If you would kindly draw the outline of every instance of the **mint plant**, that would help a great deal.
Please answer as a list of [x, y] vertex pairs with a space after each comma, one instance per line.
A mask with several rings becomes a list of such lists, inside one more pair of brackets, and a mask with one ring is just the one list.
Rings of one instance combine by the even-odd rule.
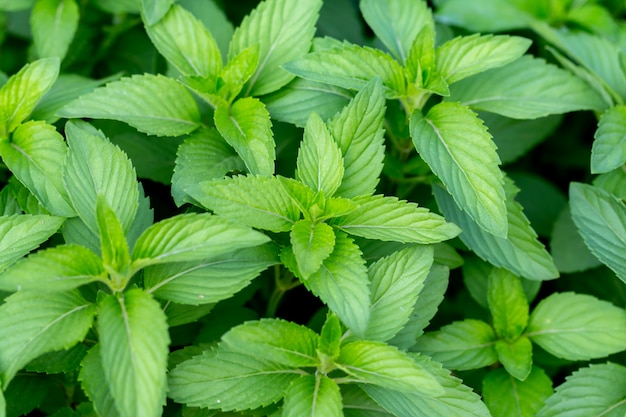
[[419, 0], [304, 1], [274, 0], [233, 4], [208, 0], [0, 0], [0, 159], [0, 382], [0, 417], [27, 415], [74, 416], [553, 416], [624, 415], [625, 409], [626, 296], [626, 216], [623, 3], [529, 0], [427, 1]]

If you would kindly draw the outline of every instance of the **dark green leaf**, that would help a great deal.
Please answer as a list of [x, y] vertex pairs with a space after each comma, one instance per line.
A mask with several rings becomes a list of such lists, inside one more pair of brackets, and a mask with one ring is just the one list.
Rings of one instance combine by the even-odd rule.
[[543, 405], [545, 401], [552, 393], [552, 382], [543, 370], [535, 366], [527, 378], [523, 382], [517, 379], [501, 368], [490, 371], [483, 380], [483, 397], [493, 417], [532, 417], [537, 416], [537, 412]]

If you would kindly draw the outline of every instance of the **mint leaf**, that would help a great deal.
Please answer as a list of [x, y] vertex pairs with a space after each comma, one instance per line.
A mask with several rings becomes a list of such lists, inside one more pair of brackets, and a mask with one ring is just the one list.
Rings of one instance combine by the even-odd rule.
[[551, 64], [546, 63], [543, 59], [526, 56], [499, 68], [489, 70], [451, 85], [450, 96], [445, 99], [451, 102], [459, 102], [474, 109], [487, 111], [517, 119], [532, 119], [553, 114], [565, 113], [578, 110], [604, 110], [606, 105], [600, 96], [586, 83], [572, 74]]
[[32, 360], [44, 353], [50, 352], [67, 348], [82, 340], [92, 325], [94, 315], [96, 311], [95, 306], [85, 300], [78, 290], [67, 292], [56, 292], [47, 294], [43, 298], [40, 292], [20, 291], [8, 297], [0, 307], [0, 371], [4, 390], [19, 370]]
[[322, 119], [314, 112], [309, 118], [304, 130], [304, 136], [299, 149], [297, 161], [296, 179], [300, 181], [307, 186], [317, 192], [322, 191], [326, 197], [331, 197], [340, 185], [344, 172], [342, 153]]
[[185, 87], [172, 79], [161, 75], [144, 74], [127, 77], [107, 84], [70, 102], [58, 112], [59, 116], [67, 118], [88, 118], [117, 120], [128, 124], [140, 131], [149, 135], [164, 136], [178, 136], [190, 133], [200, 126], [200, 116], [197, 104]]
[[329, 122], [329, 130], [341, 149], [344, 169], [343, 178], [336, 194], [340, 196], [349, 198], [361, 195], [370, 195], [374, 193], [382, 170], [385, 151], [384, 142], [384, 131], [383, 127], [385, 111], [385, 99], [383, 89], [378, 76], [363, 87], [344, 109]]
[[439, 5], [437, 12], [437, 17], [443, 23], [450, 25], [464, 27], [472, 31], [479, 32], [497, 32], [523, 28], [527, 27], [532, 20], [532, 16], [519, 8], [517, 2], [511, 2], [508, 0], [474, 0], [472, 6], [467, 8], [464, 0], [447, 0]]
[[362, 384], [372, 384], [399, 391], [417, 393], [427, 396], [437, 396], [443, 394], [444, 390], [432, 374], [415, 362], [404, 353], [393, 347], [380, 342], [370, 341], [354, 341], [342, 346], [340, 354], [336, 361], [338, 367]]
[[35, 2], [35, 0], [0, 0], [0, 10], [7, 11], [13, 11], [24, 10], [30, 8]]
[[141, 4], [142, 14], [145, 19], [149, 25], [153, 25], [160, 21], [166, 14], [175, 1], [173, 0], [140, 0]]
[[595, 416], [620, 416], [626, 413], [626, 406], [624, 399], [626, 392], [626, 367], [611, 362], [604, 364], [591, 364], [587, 367], [579, 369], [566, 378], [565, 382], [558, 386], [555, 393], [546, 400], [544, 405], [536, 415], [540, 417], [553, 417], [566, 415], [574, 417]]
[[0, 89], [0, 139], [7, 138], [9, 134], [15, 130], [31, 113], [40, 100], [52, 86], [58, 76], [59, 70], [59, 58], [44, 58], [25, 65], [17, 74], [14, 74]]
[[490, 234], [478, 225], [464, 212], [460, 210], [449, 194], [439, 186], [434, 186], [434, 193], [439, 206], [447, 218], [456, 224], [460, 225], [463, 231], [459, 238], [481, 258], [498, 267], [503, 267], [520, 276], [535, 280], [546, 280], [558, 277], [558, 273], [551, 257], [537, 237], [528, 220], [523, 213], [521, 205], [513, 199], [518, 190], [508, 179], [505, 184], [508, 231], [507, 239]]
[[204, 77], [215, 82], [222, 69], [222, 60], [220, 51], [215, 40], [207, 28], [188, 11], [175, 3], [169, 10], [158, 23], [150, 22], [150, 18], [146, 16], [147, 23], [146, 32], [157, 49], [182, 75]]
[[71, 121], [66, 124], [66, 134], [69, 147], [63, 175], [63, 182], [74, 208], [91, 232], [98, 236], [98, 228], [96, 216], [97, 195], [101, 195], [108, 205], [113, 208], [124, 231], [128, 231], [135, 217], [138, 205], [138, 191], [135, 171], [130, 161], [124, 152], [108, 141], [104, 134], [85, 122], [81, 121]]
[[49, 57], [56, 57], [63, 59], [67, 52], [77, 30], [79, 21], [79, 7], [75, 0], [37, 0], [31, 12], [30, 25], [33, 37], [33, 43], [38, 56], [42, 58]]
[[600, 118], [598, 128], [594, 135], [595, 140], [593, 144], [591, 156], [591, 173], [605, 173], [613, 170], [625, 164], [626, 162], [626, 106], [614, 106], [607, 110]]
[[411, 350], [420, 352], [428, 355], [436, 361], [440, 362], [447, 368], [461, 370], [476, 369], [491, 365], [496, 362], [498, 358], [495, 348], [496, 336], [491, 326], [481, 321], [473, 319], [467, 319], [449, 324], [434, 332], [429, 332], [419, 337], [416, 344]]
[[237, 152], [243, 160], [250, 173], [268, 176], [274, 174], [275, 147], [269, 114], [265, 108], [264, 104], [255, 98], [248, 97], [236, 101], [230, 106], [222, 105], [217, 107], [214, 114], [215, 125], [222, 136]]
[[573, 220], [577, 227], [586, 245], [594, 255], [615, 272], [620, 279], [626, 282], [626, 259], [624, 255], [626, 251], [626, 207], [624, 203], [611, 194], [594, 186], [578, 183], [570, 183], [570, 202]]
[[106, 382], [121, 416], [127, 417], [134, 416], [156, 417], [161, 414], [166, 392], [166, 370], [169, 340], [166, 318], [159, 304], [143, 291], [135, 288], [118, 295], [105, 295], [99, 302], [98, 330], [100, 342], [100, 354]]
[[621, 309], [606, 301], [600, 300], [590, 295], [570, 293], [554, 293], [541, 301], [531, 314], [526, 334], [532, 341], [557, 357], [570, 360], [584, 360], [603, 357], [626, 349], [626, 313]]
[[[389, 417], [394, 415], [388, 412], [371, 398], [373, 397], [365, 393], [365, 391], [358, 386], [353, 384], [345, 384], [341, 386], [341, 391], [343, 406], [344, 417]], [[379, 389], [376, 386], [371, 385], [366, 387], [372, 390]], [[392, 392], [397, 393], [397, 391], [389, 391]]]
[[396, 241], [406, 243], [416, 243], [425, 244], [434, 243], [453, 238], [459, 233], [459, 229], [453, 224], [446, 222], [444, 218], [412, 203], [392, 197], [386, 197], [379, 195], [353, 198], [353, 201], [359, 204], [358, 208], [348, 215], [338, 217], [331, 222], [334, 226], [348, 233], [367, 238], [388, 241]]
[[178, 262], [150, 266], [143, 270], [144, 287], [146, 291], [161, 299], [189, 305], [200, 305], [214, 303], [228, 298], [244, 288], [267, 267], [278, 263], [277, 250], [268, 244], [252, 248], [240, 249], [235, 252], [207, 259], [200, 262]]
[[535, 366], [527, 378], [523, 381], [518, 380], [502, 368], [491, 370], [485, 377], [483, 381], [483, 394], [484, 400], [488, 407], [494, 417], [517, 417], [536, 416], [539, 409], [543, 406], [544, 402], [552, 393], [552, 382], [543, 370]]
[[81, 382], [81, 386], [93, 404], [93, 408], [101, 417], [114, 417], [121, 416], [113, 398], [109, 384], [103, 382], [106, 378], [101, 357], [101, 353], [100, 344], [95, 344], [89, 351], [81, 363], [81, 369], [77, 379]]
[[370, 279], [371, 299], [372, 305], [370, 309], [370, 320], [365, 337], [369, 340], [387, 341], [395, 336], [404, 326], [408, 322], [433, 262], [433, 256], [434, 252], [432, 246], [413, 246], [394, 253], [377, 261], [369, 267], [368, 272]]
[[399, 62], [404, 63], [415, 38], [423, 27], [434, 24], [431, 12], [426, 2], [421, 0], [415, 1], [407, 1], [397, 0], [381, 2], [374, 0], [365, 0], [360, 2], [360, 8], [364, 18], [376, 35]]
[[496, 236], [506, 237], [507, 229], [506, 212], [502, 174], [498, 167], [500, 161], [497, 155], [495, 146], [486, 128], [476, 114], [466, 107], [457, 103], [441, 103], [432, 107], [424, 117], [419, 110], [413, 113], [410, 122], [411, 136], [416, 148], [434, 172], [443, 182], [456, 201], [482, 228]]
[[569, 203], [559, 215], [553, 227], [550, 242], [551, 253], [554, 259], [556, 266], [561, 273], [569, 273], [583, 271], [603, 265], [598, 258], [594, 256], [584, 242], [572, 218]]
[[[121, 225], [115, 213], [102, 196], [98, 195], [96, 207], [96, 216], [98, 227], [102, 260], [105, 268], [112, 275], [113, 285], [119, 284], [124, 286], [126, 283], [125, 279], [118, 283], [118, 275], [124, 276], [129, 271], [130, 261], [129, 248]], [[120, 290], [123, 288], [114, 288], [114, 290]]]
[[171, 217], [154, 224], [144, 231], [135, 244], [132, 254], [133, 268], [138, 269], [151, 265], [173, 262], [181, 262], [200, 261], [207, 258], [220, 256], [233, 251], [259, 245], [266, 242], [270, 239], [262, 234], [247, 227], [233, 223], [223, 218], [206, 213], [189, 213]]
[[[334, 361], [339, 356], [342, 336], [342, 329], [341, 324], [337, 316], [329, 311], [321, 330], [319, 343], [317, 348], [318, 352], [318, 356], [330, 358]], [[322, 361], [322, 368], [326, 364]]]
[[234, 100], [241, 91], [248, 80], [254, 75], [254, 71], [258, 68], [259, 62], [259, 51], [258, 45], [253, 45], [239, 52], [236, 56], [232, 57], [222, 71], [218, 86], [218, 95], [230, 103]]
[[520, 278], [505, 269], [495, 268], [489, 273], [488, 280], [488, 305], [492, 316], [494, 329], [499, 337], [511, 342], [515, 341], [522, 333], [527, 326], [529, 315], [529, 307]]
[[323, 301], [355, 335], [360, 336], [365, 333], [369, 320], [370, 298], [369, 282], [364, 261], [361, 256], [361, 252], [355, 243], [343, 233], [335, 231], [335, 244], [333, 252], [324, 261], [320, 269], [303, 282], [309, 290]]
[[306, 0], [295, 3], [288, 0], [266, 0], [258, 5], [242, 22], [233, 35], [228, 54], [229, 60], [248, 47], [255, 44], [259, 44], [259, 65], [244, 91], [245, 96], [251, 95], [258, 96], [275, 91], [289, 82], [294, 77], [280, 68], [283, 64], [299, 57], [309, 51], [315, 30], [315, 26], [322, 3], [320, 0]]
[[498, 340], [495, 345], [496, 350], [498, 354], [498, 359], [509, 374], [521, 381], [526, 380], [531, 372], [533, 363], [532, 358], [532, 343], [526, 336], [522, 336], [514, 341]]
[[247, 176], [234, 176], [223, 180], [203, 181], [198, 186], [188, 190], [189, 194], [203, 206], [222, 216], [252, 227], [277, 232], [289, 231], [300, 217], [300, 208], [281, 184], [280, 178], [274, 177]]
[[522, 56], [531, 45], [531, 40], [522, 37], [503, 35], [486, 35], [474, 34], [469, 36], [457, 37], [445, 43], [436, 49], [436, 69], [449, 85], [463, 79], [490, 69], [500, 67], [514, 61]]
[[342, 398], [339, 387], [335, 381], [322, 374], [307, 375], [293, 381], [287, 391], [285, 395], [282, 417], [299, 417], [303, 416], [318, 417], [343, 417], [344, 415], [342, 408]]
[[622, 169], [617, 169], [608, 173], [599, 175], [594, 180], [592, 184], [611, 193], [617, 197], [626, 200], [626, 172]]
[[70, 202], [62, 180], [63, 165], [67, 154], [67, 147], [63, 138], [54, 127], [43, 122], [37, 122], [29, 121], [19, 126], [14, 132], [10, 141], [0, 141], [0, 153], [3, 161], [11, 171], [37, 198], [40, 203], [53, 214], [65, 217], [71, 217], [76, 214]]
[[315, 223], [307, 219], [302, 219], [295, 223], [290, 233], [290, 239], [291, 243], [298, 267], [298, 269], [303, 279], [306, 279], [319, 270], [323, 262], [333, 251], [335, 244], [335, 235], [332, 227], [324, 223]]
[[82, 246], [73, 245], [63, 245], [38, 251], [20, 260], [0, 274], [0, 289], [6, 291], [13, 291], [26, 290], [47, 293], [67, 291], [88, 283], [107, 278], [101, 259], [90, 250]]

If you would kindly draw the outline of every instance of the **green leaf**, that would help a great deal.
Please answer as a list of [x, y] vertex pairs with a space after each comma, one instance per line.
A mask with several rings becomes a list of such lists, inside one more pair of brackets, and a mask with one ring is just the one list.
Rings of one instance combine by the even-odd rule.
[[0, 90], [0, 138], [7, 138], [9, 134], [15, 130], [31, 113], [40, 100], [52, 86], [58, 76], [59, 70], [59, 58], [44, 58], [25, 65], [18, 73], [14, 75], [4, 84]]
[[498, 358], [495, 348], [496, 336], [491, 326], [481, 321], [472, 319], [467, 319], [449, 324], [434, 332], [429, 332], [419, 337], [416, 345], [411, 349], [431, 356], [434, 360], [442, 363], [446, 368], [460, 370], [476, 369], [491, 365], [496, 362]]
[[138, 205], [138, 191], [135, 171], [130, 161], [124, 152], [110, 142], [102, 133], [85, 122], [79, 121], [71, 121], [66, 124], [66, 134], [69, 147], [63, 177], [64, 184], [74, 208], [91, 232], [98, 236], [98, 225], [96, 217], [97, 195], [101, 195], [106, 202], [114, 211], [124, 231], [128, 231], [135, 217]]
[[100, 354], [107, 383], [121, 417], [161, 416], [166, 390], [166, 370], [169, 340], [165, 315], [160, 306], [151, 296], [140, 289], [135, 288], [118, 295], [105, 295], [99, 301], [98, 329], [100, 344]]
[[527, 337], [523, 336], [514, 341], [498, 340], [495, 345], [496, 350], [498, 354], [498, 359], [509, 374], [521, 381], [526, 380], [531, 372], [533, 363], [532, 358], [532, 343]]
[[304, 279], [308, 279], [312, 273], [313, 274], [319, 270], [323, 262], [333, 251], [335, 243], [335, 235], [332, 227], [324, 223], [315, 223], [307, 219], [301, 219], [295, 223], [290, 233], [290, 239], [298, 267], [298, 269]]
[[0, 10], [7, 11], [13, 11], [24, 10], [30, 8], [34, 4], [35, 0], [0, 0]]
[[117, 120], [129, 124], [141, 132], [158, 136], [178, 136], [190, 133], [200, 126], [200, 115], [197, 104], [185, 87], [172, 79], [161, 75], [144, 74], [126, 77], [108, 84], [80, 97], [64, 106], [57, 115], [67, 118], [88, 118]]
[[364, 18], [368, 25], [396, 59], [402, 63], [405, 62], [412, 44], [417, 35], [424, 26], [434, 25], [432, 15], [427, 3], [421, 0], [415, 1], [409, 1], [395, 0], [389, 1], [363, 0], [359, 5]]
[[626, 412], [626, 404], [624, 400], [626, 393], [626, 367], [611, 362], [604, 364], [591, 364], [587, 367], [579, 369], [565, 379], [566, 381], [556, 388], [556, 392], [545, 401], [545, 405], [536, 413], [537, 417], [554, 417], [567, 415], [573, 417], [600, 416], [612, 417], [623, 416]]
[[81, 386], [93, 404], [93, 409], [97, 412], [99, 417], [119, 417], [120, 415], [111, 391], [109, 384], [103, 382], [106, 378], [101, 357], [101, 353], [100, 344], [96, 344], [89, 351], [81, 363], [81, 369], [77, 379], [81, 382]]
[[449, 25], [464, 27], [474, 32], [497, 32], [523, 28], [527, 27], [532, 20], [532, 16], [516, 6], [515, 2], [508, 0], [473, 0], [472, 7], [467, 7], [466, 0], [447, 0], [441, 3], [437, 11], [437, 17], [440, 22]]
[[222, 70], [220, 79], [218, 81], [218, 95], [230, 103], [234, 100], [241, 91], [248, 80], [254, 75], [254, 71], [258, 68], [259, 62], [259, 51], [258, 45], [253, 45], [243, 50], [237, 55], [231, 58], [227, 64]]
[[494, 235], [506, 238], [508, 228], [506, 218], [505, 194], [502, 186], [503, 178], [498, 166], [500, 161], [496, 152], [496, 148], [486, 128], [476, 114], [466, 107], [457, 103], [441, 103], [432, 107], [424, 117], [419, 110], [412, 114], [410, 123], [411, 137], [416, 148], [433, 171], [443, 182], [458, 204], [484, 229]]
[[572, 218], [569, 204], [561, 212], [554, 225], [551, 237], [550, 244], [551, 253], [554, 259], [556, 266], [561, 273], [570, 273], [582, 271], [600, 266], [602, 264], [596, 256], [594, 256], [585, 244]]
[[269, 114], [262, 102], [255, 98], [247, 97], [236, 101], [230, 106], [222, 105], [217, 107], [214, 115], [215, 125], [222, 136], [237, 152], [243, 160], [250, 173], [266, 176], [270, 176], [274, 173], [275, 147]]
[[408, 322], [433, 262], [434, 251], [431, 246], [412, 246], [396, 252], [391, 255], [381, 259], [370, 266], [368, 272], [370, 279], [371, 297], [370, 320], [365, 337], [369, 340], [387, 341], [395, 336], [404, 326]]
[[342, 181], [344, 170], [342, 154], [341, 150], [337, 144], [323, 121], [316, 113], [312, 113], [308, 120], [304, 130], [304, 135], [298, 153], [297, 162], [296, 179], [300, 181], [307, 186], [317, 192], [322, 191], [326, 197], [331, 197], [339, 187]]
[[454, 203], [453, 199], [442, 187], [434, 186], [434, 192], [437, 202], [447, 219], [459, 225], [463, 230], [460, 239], [481, 258], [498, 267], [503, 267], [518, 275], [528, 279], [537, 280], [546, 280], [555, 278], [559, 275], [551, 257], [542, 244], [523, 213], [522, 208], [514, 199], [517, 189], [508, 179], [505, 183], [506, 203], [508, 227], [508, 238], [503, 238], [495, 236], [485, 231]]
[[410, 392], [428, 396], [436, 396], [444, 394], [444, 389], [430, 372], [420, 366], [405, 354], [394, 347], [380, 342], [370, 341], [354, 341], [342, 346], [340, 354], [336, 361], [337, 366], [357, 381], [364, 384], [371, 384], [403, 392]]
[[71, 348], [47, 353], [42, 355], [30, 362], [25, 369], [30, 372], [34, 372], [50, 374], [67, 373], [75, 371], [79, 369], [82, 361], [88, 351], [88, 347], [83, 343], [78, 343]]
[[365, 333], [369, 321], [370, 297], [369, 282], [364, 261], [361, 256], [361, 252], [356, 244], [351, 239], [341, 232], [335, 232], [335, 246], [333, 252], [324, 261], [320, 269], [303, 282], [308, 289], [328, 306], [355, 335], [360, 336]]
[[237, 250], [260, 245], [268, 241], [268, 237], [245, 226], [240, 225], [223, 218], [206, 213], [187, 213], [165, 219], [149, 227], [139, 238], [136, 243], [131, 256], [134, 268], [138, 269], [146, 266], [171, 262], [186, 262], [197, 261], [226, 254]]
[[593, 181], [593, 185], [594, 185], [611, 193], [617, 197], [626, 200], [626, 171], [622, 166], [622, 169], [617, 169], [605, 174], [602, 174], [596, 177]]
[[140, 0], [141, 4], [142, 14], [148, 25], [153, 25], [162, 20], [174, 2], [174, 0]]
[[233, 24], [228, 19], [222, 8], [212, 0], [180, 0], [176, 2], [189, 11], [204, 24], [206, 28], [210, 30], [219, 47], [222, 54], [222, 59], [225, 60], [230, 41], [234, 30]]
[[626, 312], [610, 303], [585, 294], [567, 293], [554, 293], [541, 301], [531, 314], [526, 334], [532, 341], [557, 357], [570, 360], [584, 360], [603, 357], [626, 349]]
[[287, 70], [303, 78], [352, 90], [362, 90], [368, 82], [377, 76], [381, 78], [385, 91], [386, 98], [391, 99], [400, 97], [404, 95], [406, 88], [402, 66], [389, 55], [377, 49], [344, 43], [341, 47], [310, 53], [299, 59], [288, 63], [282, 66]]
[[488, 305], [492, 316], [494, 329], [498, 337], [505, 339], [506, 341], [513, 342], [519, 337], [527, 326], [529, 315], [529, 306], [519, 277], [504, 269], [498, 268], [494, 268], [490, 273], [488, 279]]
[[624, 203], [611, 194], [594, 186], [578, 183], [570, 183], [570, 201], [572, 217], [586, 245], [595, 256], [612, 269], [621, 280], [626, 282], [626, 259], [624, 255], [626, 251], [626, 207]]
[[189, 194], [203, 206], [222, 216], [252, 227], [277, 232], [289, 231], [300, 217], [300, 208], [281, 184], [280, 180], [275, 177], [245, 176], [236, 176], [222, 180], [204, 181], [194, 188], [189, 190]]
[[259, 65], [244, 91], [244, 95], [260, 96], [277, 90], [292, 80], [293, 76], [282, 69], [282, 65], [289, 61], [299, 58], [309, 51], [315, 30], [315, 26], [322, 3], [320, 0], [306, 0], [295, 3], [288, 0], [267, 0], [262, 2], [247, 16], [236, 30], [231, 41], [228, 54], [229, 60], [248, 47], [258, 43], [259, 49]]
[[[394, 415], [388, 412], [375, 401], [358, 386], [354, 384], [342, 384], [341, 389], [344, 417], [390, 417]], [[366, 387], [372, 390], [380, 389], [381, 388], [374, 386], [368, 386]], [[387, 390], [396, 394], [398, 391], [393, 391]]]
[[397, 416], [403, 416], [420, 415], [432, 417], [490, 417], [489, 412], [479, 396], [468, 387], [462, 384], [461, 380], [457, 378], [439, 364], [426, 356], [415, 354], [409, 354], [410, 358], [417, 364], [434, 376], [444, 390], [444, 394], [439, 396], [428, 396], [410, 392], [398, 392], [384, 387], [360, 384], [364, 391], [378, 403]]
[[[342, 329], [341, 324], [337, 316], [331, 312], [329, 312], [323, 325], [321, 330], [319, 344], [317, 348], [318, 350], [318, 355], [325, 356], [329, 358], [333, 361], [337, 358], [340, 352], [340, 348], [342, 335]], [[322, 362], [322, 370], [325, 364]]]
[[474, 34], [469, 36], [457, 37], [441, 45], [436, 51], [436, 67], [438, 71], [448, 84], [452, 84], [463, 79], [490, 69], [500, 67], [514, 61], [522, 56], [528, 49], [532, 43], [529, 39], [515, 36], [501, 35], [497, 36]]
[[319, 373], [315, 375], [307, 375], [293, 381], [285, 394], [282, 417], [299, 417], [303, 416], [318, 417], [343, 417], [342, 402], [342, 397], [337, 383], [333, 379]]
[[600, 96], [586, 83], [572, 74], [551, 64], [547, 64], [544, 60], [527, 55], [505, 66], [489, 70], [461, 81], [451, 86], [451, 95], [445, 101], [458, 102], [474, 109], [487, 111], [517, 119], [530, 119], [579, 110], [604, 110], [606, 105]]
[[222, 69], [222, 60], [220, 51], [216, 42], [207, 28], [188, 11], [179, 5], [174, 4], [163, 18], [155, 24], [149, 22], [146, 26], [146, 31], [152, 42], [159, 51], [181, 74], [189, 76], [200, 76], [216, 80]]
[[527, 378], [523, 381], [517, 379], [501, 368], [491, 370], [486, 376], [483, 381], [483, 397], [493, 417], [533, 417], [537, 416], [537, 412], [543, 405], [545, 401], [552, 393], [552, 381], [541, 368], [533, 367], [531, 372]]
[[44, 215], [13, 215], [11, 216], [0, 216], [0, 271], [4, 269], [44, 242], [60, 228], [64, 220], [63, 218]]
[[80, 16], [78, 5], [75, 0], [37, 0], [31, 12], [30, 25], [33, 37], [33, 43], [38, 56], [42, 58], [51, 57], [57, 57], [62, 60], [66, 54], [77, 30]]
[[213, 303], [226, 299], [244, 288], [267, 267], [278, 263], [277, 250], [268, 244], [251, 248], [239, 249], [235, 252], [207, 259], [201, 262], [169, 263], [147, 267], [143, 272], [144, 286], [147, 292], [151, 293], [157, 298], [189, 305], [201, 305]]
[[38, 251], [18, 261], [0, 274], [0, 289], [6, 291], [15, 291], [24, 290], [50, 293], [54, 292], [67, 291], [88, 283], [106, 278], [106, 274], [101, 259], [91, 251], [85, 247], [71, 244], [58, 246]]
[[459, 229], [453, 224], [447, 223], [443, 217], [430, 212], [426, 208], [418, 207], [416, 203], [412, 203], [392, 197], [385, 197], [380, 195], [357, 197], [352, 200], [360, 206], [350, 214], [333, 219], [332, 224], [345, 232], [370, 239], [408, 243], [430, 244], [453, 238], [459, 233]]
[[260, 360], [266, 360], [292, 368], [305, 367], [315, 367], [319, 362], [316, 352], [320, 337], [312, 329], [279, 319], [263, 319], [259, 321], [248, 322], [232, 328], [222, 336], [221, 348], [229, 351], [247, 354], [255, 357]]
[[169, 389], [168, 394], [174, 401], [191, 406], [215, 409], [231, 410], [254, 409], [268, 405], [280, 400], [292, 381], [303, 376], [298, 370], [294, 370], [282, 365], [241, 352], [234, 352], [218, 348], [181, 363], [169, 373], [168, 385]]
[[[99, 232], [102, 261], [106, 270], [111, 274], [115, 285], [116, 277], [119, 272], [123, 276], [128, 272], [130, 265], [130, 259], [129, 248], [121, 225], [115, 213], [102, 196], [98, 194], [96, 209], [96, 216]], [[125, 286], [126, 282], [124, 280], [121, 284]], [[122, 288], [113, 288], [117, 290]]]
[[40, 203], [53, 214], [65, 217], [71, 217], [76, 214], [69, 201], [68, 195], [64, 187], [62, 179], [63, 166], [67, 152], [67, 147], [63, 138], [54, 127], [43, 122], [37, 122], [29, 121], [19, 126], [14, 132], [10, 142], [0, 140], [0, 153], [3, 161], [11, 171], [37, 198]]
[[594, 135], [595, 140], [593, 144], [591, 156], [591, 173], [605, 173], [620, 167], [626, 163], [626, 106], [621, 105], [610, 108], [600, 117], [598, 128]]
[[68, 348], [82, 340], [92, 325], [94, 315], [96, 311], [95, 306], [88, 302], [76, 291], [48, 293], [44, 298], [39, 292], [18, 292], [7, 298], [0, 308], [0, 369], [4, 389], [20, 369], [33, 359], [45, 353]]
[[329, 122], [329, 130], [339, 146], [343, 155], [343, 165], [344, 169], [343, 178], [336, 194], [343, 197], [349, 198], [361, 195], [370, 195], [374, 193], [382, 170], [385, 151], [384, 142], [384, 131], [383, 127], [385, 111], [385, 102], [384, 91], [378, 77], [375, 77], [352, 99], [348, 105]]

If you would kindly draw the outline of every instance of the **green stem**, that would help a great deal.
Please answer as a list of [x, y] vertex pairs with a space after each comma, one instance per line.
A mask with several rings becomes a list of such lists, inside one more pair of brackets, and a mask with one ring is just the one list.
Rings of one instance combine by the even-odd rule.
[[281, 268], [278, 264], [274, 269], [274, 276], [275, 286], [269, 300], [265, 316], [271, 318], [275, 317], [277, 309], [282, 299], [286, 292], [302, 284], [295, 278], [292, 273], [286, 270], [283, 275]]

